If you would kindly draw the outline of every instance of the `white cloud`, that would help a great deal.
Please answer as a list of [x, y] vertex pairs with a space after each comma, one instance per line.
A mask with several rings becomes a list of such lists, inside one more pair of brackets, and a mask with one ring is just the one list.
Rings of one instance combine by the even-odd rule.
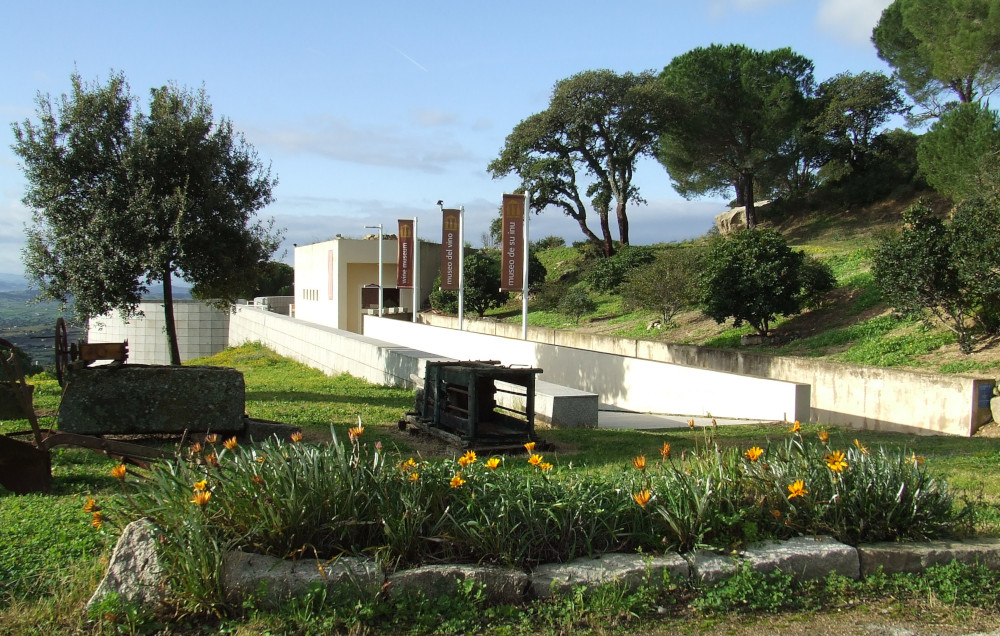
[[430, 173], [442, 173], [446, 165], [462, 161], [478, 160], [476, 156], [460, 143], [439, 134], [423, 136], [401, 131], [393, 126], [381, 126], [361, 127], [340, 118], [327, 117], [307, 121], [303, 125], [274, 130], [259, 129], [246, 132], [258, 147], [270, 146], [288, 154], [313, 154], [344, 162], [373, 166], [401, 168]]
[[851, 45], [870, 45], [870, 40], [873, 29], [878, 22], [884, 9], [890, 4], [892, 0], [821, 0], [816, 20], [817, 26], [823, 30]]
[[424, 109], [420, 109], [413, 112], [411, 116], [412, 121], [418, 125], [432, 127], [453, 125], [458, 122], [458, 116], [456, 113], [438, 110]]

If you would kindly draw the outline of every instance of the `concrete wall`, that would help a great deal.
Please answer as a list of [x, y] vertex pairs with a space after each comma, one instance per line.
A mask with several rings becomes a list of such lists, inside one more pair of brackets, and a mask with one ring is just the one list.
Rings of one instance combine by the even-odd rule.
[[[294, 255], [295, 281], [295, 317], [312, 323], [361, 333], [361, 287], [366, 284], [378, 284], [379, 240], [341, 239], [295, 247]], [[439, 273], [440, 244], [420, 241], [419, 279], [421, 304], [425, 301], [432, 290], [432, 283]], [[394, 288], [396, 280], [397, 240], [382, 240], [382, 266], [383, 284], [385, 288]], [[413, 290], [400, 290], [400, 302], [403, 307], [413, 308]]]
[[[117, 311], [89, 320], [87, 341], [91, 343], [129, 341], [129, 363], [140, 364], [170, 364], [165, 328], [163, 301], [145, 301], [140, 303], [139, 310], [145, 315], [133, 317], [127, 323]], [[182, 361], [215, 354], [224, 349], [229, 343], [229, 312], [213, 308], [198, 300], [174, 300], [174, 312], [180, 356]]]
[[631, 357], [615, 352], [603, 352], [568, 346], [519, 340], [369, 316], [364, 317], [364, 334], [378, 340], [412, 345], [417, 343], [425, 351], [455, 359], [499, 360], [503, 363], [533, 366], [544, 370], [538, 378], [544, 381], [598, 394], [602, 403], [633, 411], [644, 412], [788, 421], [809, 418], [809, 387], [805, 385], [685, 367]]
[[[807, 420], [869, 429], [929, 434], [938, 433], [967, 436], [992, 418], [989, 408], [989, 396], [996, 381], [962, 376], [931, 374], [742, 352], [575, 333], [571, 331], [529, 327], [527, 340], [597, 352], [603, 352], [695, 368], [805, 384], [811, 387], [811, 409]], [[465, 320], [466, 331], [519, 339], [520, 324]], [[422, 314], [420, 320], [428, 324], [457, 329], [457, 318]]]

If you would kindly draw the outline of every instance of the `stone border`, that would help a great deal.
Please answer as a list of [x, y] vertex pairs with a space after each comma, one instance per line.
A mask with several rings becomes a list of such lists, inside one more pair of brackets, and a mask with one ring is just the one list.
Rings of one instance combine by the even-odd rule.
[[[804, 579], [821, 579], [833, 572], [857, 581], [878, 571], [889, 574], [921, 572], [929, 566], [957, 561], [1000, 570], [1000, 539], [986, 538], [958, 541], [862, 544], [855, 548], [828, 537], [819, 536], [758, 543], [730, 556], [708, 552], [670, 553], [660, 556], [618, 553], [606, 553], [595, 558], [581, 557], [567, 563], [540, 564], [529, 573], [513, 568], [464, 564], [429, 565], [386, 574], [374, 560], [346, 557], [329, 560], [310, 559], [284, 560], [269, 556], [235, 551], [225, 555], [221, 581], [227, 600], [237, 605], [253, 594], [261, 606], [276, 607], [320, 584], [329, 590], [382, 591], [395, 598], [418, 590], [431, 595], [453, 594], [460, 582], [471, 580], [482, 587], [485, 596], [495, 603], [511, 603], [566, 594], [578, 587], [592, 588], [612, 582], [632, 591], [642, 585], [659, 585], [668, 580], [691, 580], [708, 585], [722, 581], [744, 564], [761, 573], [778, 571]], [[154, 525], [145, 519], [127, 525], [114, 550], [106, 575], [88, 603], [88, 609], [113, 592], [123, 601], [148, 611], [157, 609], [166, 600], [161, 566], [153, 549], [156, 539]]]

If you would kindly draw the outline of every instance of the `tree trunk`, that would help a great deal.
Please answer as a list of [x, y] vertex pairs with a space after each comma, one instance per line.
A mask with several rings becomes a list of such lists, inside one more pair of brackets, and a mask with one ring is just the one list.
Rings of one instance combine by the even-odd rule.
[[755, 206], [755, 200], [753, 188], [753, 176], [744, 174], [741, 178], [745, 200], [745, 214], [748, 229], [755, 229], [757, 225]]
[[170, 358], [170, 364], [179, 366], [181, 362], [179, 351], [173, 307], [172, 285], [171, 276], [171, 267], [165, 266], [163, 276], [164, 315], [166, 334]]
[[622, 245], [629, 245], [629, 223], [626, 212], [626, 205], [624, 201], [618, 201], [616, 207], [617, 221], [619, 229], [620, 243]]
[[603, 237], [602, 245], [605, 257], [610, 258], [614, 253], [614, 248], [609, 221], [609, 216], [606, 210], [598, 213]]

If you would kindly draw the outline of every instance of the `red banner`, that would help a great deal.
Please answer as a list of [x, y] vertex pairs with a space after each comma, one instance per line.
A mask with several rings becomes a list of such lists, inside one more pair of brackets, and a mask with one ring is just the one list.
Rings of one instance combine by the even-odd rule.
[[397, 288], [413, 288], [413, 255], [414, 243], [413, 228], [414, 224], [413, 220], [398, 220], [397, 261]]
[[441, 257], [441, 290], [459, 291], [459, 272], [461, 265], [458, 261], [460, 249], [460, 233], [461, 211], [457, 209], [442, 209], [442, 234]]
[[501, 283], [500, 290], [505, 291], [519, 291], [523, 290], [525, 196], [520, 194], [504, 194], [502, 211], [501, 276]]

